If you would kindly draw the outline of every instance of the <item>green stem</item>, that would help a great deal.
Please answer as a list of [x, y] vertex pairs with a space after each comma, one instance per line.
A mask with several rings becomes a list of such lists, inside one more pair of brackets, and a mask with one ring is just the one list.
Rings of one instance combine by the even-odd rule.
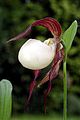
[[64, 86], [64, 120], [67, 120], [67, 73], [66, 66], [67, 56], [66, 54], [65, 59], [63, 65], [64, 78], [63, 80]]

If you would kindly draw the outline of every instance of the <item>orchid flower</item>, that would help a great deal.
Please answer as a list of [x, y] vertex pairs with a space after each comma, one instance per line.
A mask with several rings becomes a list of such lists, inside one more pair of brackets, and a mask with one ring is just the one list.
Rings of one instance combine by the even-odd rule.
[[[45, 106], [46, 102], [46, 98], [49, 93], [50, 93], [51, 89], [51, 83], [53, 79], [57, 77], [59, 71], [60, 65], [64, 57], [64, 50], [63, 46], [61, 42], [61, 34], [62, 32], [61, 27], [57, 20], [54, 19], [50, 17], [46, 17], [46, 18], [38, 20], [32, 23], [33, 24], [29, 26], [26, 30], [15, 37], [9, 40], [9, 41], [13, 41], [23, 38], [27, 37], [31, 32], [33, 27], [38, 26], [42, 26], [46, 28], [52, 33], [53, 37], [54, 38], [49, 38], [43, 42], [39, 41], [41, 40], [34, 39], [30, 39], [25, 42], [20, 49], [18, 55], [18, 59], [20, 63], [21, 63], [23, 67], [30, 69], [34, 71], [34, 78], [31, 83], [29, 87], [29, 94], [28, 101], [27, 101], [28, 103], [30, 99], [33, 91], [35, 87], [38, 87], [42, 85], [47, 82], [48, 82], [48, 87], [44, 92], [44, 104], [45, 110], [46, 112], [46, 108]], [[46, 74], [42, 80], [38, 83], [36, 82], [38, 81], [36, 81], [41, 71], [41, 69], [42, 69], [48, 66], [51, 62], [52, 64], [50, 70]]]

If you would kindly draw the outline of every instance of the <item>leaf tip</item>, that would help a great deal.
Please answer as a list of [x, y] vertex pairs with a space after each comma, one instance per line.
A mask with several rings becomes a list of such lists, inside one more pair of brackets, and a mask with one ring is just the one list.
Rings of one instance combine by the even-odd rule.
[[74, 21], [77, 25], [77, 20], [75, 20]]
[[73, 20], [75, 21], [73, 22], [76, 26], [77, 28], [78, 25], [77, 20]]

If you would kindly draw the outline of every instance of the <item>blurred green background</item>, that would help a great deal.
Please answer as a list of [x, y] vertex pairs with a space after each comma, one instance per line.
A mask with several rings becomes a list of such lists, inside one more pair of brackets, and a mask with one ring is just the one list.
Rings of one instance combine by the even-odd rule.
[[[33, 71], [23, 68], [21, 64], [18, 62], [17, 55], [19, 50], [21, 46], [27, 39], [32, 38], [36, 38], [42, 40], [44, 40], [50, 37], [52, 37], [50, 33], [45, 28], [41, 27], [34, 28], [34, 29], [29, 37], [19, 41], [13, 42], [6, 44], [6, 41], [15, 36], [26, 29], [30, 24], [36, 20], [43, 18], [48, 16], [57, 19], [60, 23], [62, 27], [63, 32], [66, 30], [75, 19], [78, 21], [78, 29], [77, 34], [73, 43], [73, 45], [69, 53], [67, 66], [68, 74], [67, 72], [68, 84], [68, 115], [72, 115], [79, 116], [80, 114], [80, 1], [78, 0], [75, 1], [71, 0], [2, 0], [4, 1], [0, 1], [0, 80], [4, 78], [9, 79], [11, 82], [13, 86], [13, 108], [12, 115], [19, 114], [25, 114], [25, 113], [29, 114], [33, 114], [37, 115], [44, 114], [44, 105], [43, 94], [44, 90], [47, 86], [47, 84], [46, 84], [35, 90], [34, 91], [32, 97], [28, 106], [27, 107], [25, 106], [29, 92], [29, 85], [31, 81], [33, 78]], [[63, 80], [62, 65], [59, 74], [59, 75], [52, 83], [52, 88], [53, 88], [50, 94], [47, 98], [47, 103], [46, 108], [47, 106], [47, 114], [51, 114], [56, 113], [61, 115], [62, 117], [63, 107]], [[46, 73], [47, 70], [48, 72], [49, 67], [48, 67], [43, 70], [42, 69], [42, 73], [40, 77], [41, 79]], [[23, 117], [22, 119], [26, 120]]]

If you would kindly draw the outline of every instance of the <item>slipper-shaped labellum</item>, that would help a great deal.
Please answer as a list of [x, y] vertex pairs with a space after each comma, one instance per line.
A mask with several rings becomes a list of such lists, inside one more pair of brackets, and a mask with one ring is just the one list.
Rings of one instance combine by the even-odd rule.
[[50, 42], [52, 41], [53, 42], [52, 39], [46, 40], [45, 42], [41, 42], [40, 40], [33, 39], [29, 39], [28, 41], [24, 43], [19, 52], [18, 57], [19, 60], [22, 65], [26, 68], [28, 68], [34, 70], [45, 68], [47, 66], [51, 63], [54, 57], [56, 50], [56, 43], [53, 43], [50, 45], [49, 41]]
[[[43, 42], [42, 42], [39, 40], [34, 39], [30, 39], [26, 42], [23, 45], [20, 49], [19, 51], [18, 58], [21, 64], [26, 68], [34, 70], [34, 78], [31, 83], [29, 87], [29, 96], [27, 102], [28, 103], [31, 97], [33, 90], [37, 85], [36, 81], [39, 76], [39, 75], [41, 71], [41, 69], [45, 68], [46, 67], [52, 62], [51, 69], [49, 71], [42, 80], [38, 83], [38, 87], [46, 82], [48, 82], [48, 87], [44, 92], [44, 102], [45, 104], [46, 102], [46, 98], [49, 93], [51, 90], [51, 81], [57, 76], [59, 71], [60, 65], [64, 57], [64, 50], [63, 46], [60, 42], [60, 38], [62, 30], [61, 31], [61, 27], [57, 20], [54, 19], [50, 17], [46, 17], [46, 18], [39, 20], [36, 21], [32, 23], [33, 24], [29, 26], [26, 30], [15, 37], [9, 40], [10, 41], [12, 41], [19, 40], [19, 39], [27, 37], [31, 32], [32, 31], [32, 27], [38, 26], [42, 26], [45, 27], [52, 33], [53, 37], [48, 39]], [[44, 103], [45, 111], [46, 111], [46, 108]]]

